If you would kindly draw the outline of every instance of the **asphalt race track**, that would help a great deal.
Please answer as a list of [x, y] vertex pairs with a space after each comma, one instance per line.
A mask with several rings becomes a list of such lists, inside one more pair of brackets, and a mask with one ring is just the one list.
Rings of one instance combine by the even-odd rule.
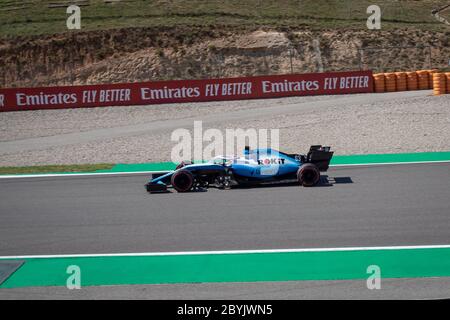
[[147, 194], [144, 187], [148, 175], [100, 177], [67, 177], [1, 180], [0, 185], [0, 210], [2, 214], [0, 255], [16, 255], [180, 251], [326, 247], [446, 244], [450, 241], [450, 227], [448, 182], [450, 178], [450, 164], [415, 164], [366, 167], [334, 168], [328, 172], [329, 178], [339, 178], [345, 182], [314, 188], [291, 186], [225, 190], [210, 189], [206, 192], [179, 194], [175, 192], [164, 194]]
[[[187, 251], [270, 249], [380, 246], [437, 245], [450, 243], [450, 202], [448, 189], [450, 163], [393, 165], [340, 167], [331, 168], [318, 188], [305, 188], [291, 185], [225, 190], [210, 189], [206, 192], [179, 194], [175, 192], [163, 194], [146, 194], [144, 187], [148, 177], [144, 175], [0, 179], [0, 210], [1, 214], [0, 235], [0, 256], [31, 255], [158, 252]], [[250, 298], [294, 298], [288, 293], [297, 292], [299, 298], [312, 297], [304, 292], [305, 285], [317, 291], [313, 297], [325, 298], [330, 296], [336, 286], [343, 286], [336, 297], [351, 297], [352, 281], [320, 282], [274, 283], [266, 286], [278, 289], [263, 291], [264, 284], [221, 284], [227, 294], [216, 293], [215, 297]], [[435, 279], [428, 292], [411, 297], [426, 298], [450, 296], [447, 278]], [[163, 288], [174, 288], [171, 292], [159, 291], [162, 297], [183, 297], [183, 285], [170, 285]], [[6, 289], [4, 296], [33, 297], [32, 289]], [[192, 286], [198, 297], [204, 297], [214, 284]], [[132, 296], [143, 298], [144, 289], [130, 293], [130, 287], [120, 288]], [[425, 280], [415, 279], [406, 286], [428, 287], [417, 283]], [[398, 287], [388, 298], [405, 296], [398, 292]], [[89, 297], [97, 297], [91, 292], [102, 289], [91, 288], [86, 291]], [[252, 286], [258, 287], [259, 296], [251, 293]], [[158, 298], [157, 294], [148, 289], [149, 297]], [[108, 290], [108, 298], [117, 297]], [[284, 288], [297, 285], [296, 290]]]

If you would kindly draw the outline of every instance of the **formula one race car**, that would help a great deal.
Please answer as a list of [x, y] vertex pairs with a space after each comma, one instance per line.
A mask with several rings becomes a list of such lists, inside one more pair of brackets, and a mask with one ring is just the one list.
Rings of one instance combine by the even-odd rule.
[[147, 191], [151, 193], [158, 192], [166, 192], [169, 185], [179, 192], [197, 191], [212, 187], [225, 189], [235, 186], [245, 186], [272, 183], [297, 181], [301, 185], [308, 187], [316, 185], [320, 182], [320, 172], [327, 171], [333, 154], [329, 147], [311, 146], [307, 155], [295, 154], [288, 154], [271, 149], [259, 149], [251, 150], [246, 146], [243, 157], [218, 156], [206, 163], [196, 164], [189, 162], [183, 162], [178, 165], [175, 170], [167, 173], [153, 175], [151, 180], [146, 185]]

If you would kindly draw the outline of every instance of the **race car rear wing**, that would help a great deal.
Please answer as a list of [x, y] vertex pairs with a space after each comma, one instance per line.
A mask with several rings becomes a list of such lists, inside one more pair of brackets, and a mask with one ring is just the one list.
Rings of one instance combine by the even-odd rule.
[[314, 164], [318, 167], [319, 171], [327, 171], [329, 167], [330, 162], [334, 152], [330, 150], [330, 146], [324, 147], [320, 145], [314, 145], [312, 146], [311, 146], [309, 151], [306, 156], [302, 156], [304, 157], [302, 162], [306, 163], [310, 163]]

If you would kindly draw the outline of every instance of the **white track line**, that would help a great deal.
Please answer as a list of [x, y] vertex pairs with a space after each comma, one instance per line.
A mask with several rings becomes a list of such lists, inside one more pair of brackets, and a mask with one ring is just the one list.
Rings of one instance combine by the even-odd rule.
[[121, 175], [144, 174], [161, 174], [170, 172], [168, 171], [133, 171], [131, 172], [115, 172], [93, 173], [73, 173], [51, 174], [28, 174], [20, 175], [22, 174], [12, 175], [0, 175], [0, 179], [6, 179], [27, 178], [33, 178], [56, 177], [69, 177], [92, 176], [100, 176]]
[[97, 257], [131, 257], [154, 256], [176, 256], [199, 255], [210, 255], [233, 254], [246, 254], [269, 253], [290, 253], [313, 252], [335, 252], [380, 250], [401, 250], [424, 249], [435, 249], [450, 248], [450, 245], [417, 245], [413, 246], [389, 246], [367, 247], [351, 247], [329, 248], [315, 248], [293, 249], [273, 249], [251, 250], [235, 250], [213, 251], [196, 251], [174, 252], [158, 252], [136, 253], [121, 253], [99, 254], [72, 254], [50, 255], [33, 255], [11, 256], [0, 256], [0, 259], [38, 259], [61, 258], [74, 258]]
[[434, 161], [420, 161], [400, 162], [395, 162], [367, 163], [344, 164], [340, 164], [330, 165], [330, 167], [345, 167], [350, 166], [348, 167], [355, 166], [372, 166], [391, 165], [414, 164], [421, 164], [440, 163], [450, 163], [450, 160], [438, 160]]
[[[74, 173], [52, 174], [28, 174], [4, 175], [0, 175], [0, 179], [6, 179], [29, 178], [34, 178], [57, 177], [71, 177], [94, 176], [126, 175], [143, 174], [163, 174], [171, 171], [134, 171], [132, 172], [115, 172], [93, 173]], [[422, 164], [445, 163], [450, 163], [450, 160], [439, 160], [435, 161], [422, 161], [402, 162], [368, 163], [342, 164], [330, 165], [330, 167], [341, 167], [364, 166], [374, 166], [391, 165], [414, 164]]]

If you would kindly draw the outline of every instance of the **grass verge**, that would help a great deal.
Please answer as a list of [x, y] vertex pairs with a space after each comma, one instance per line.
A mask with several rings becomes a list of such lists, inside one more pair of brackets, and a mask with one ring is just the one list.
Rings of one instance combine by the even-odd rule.
[[11, 174], [41, 174], [45, 173], [68, 172], [93, 172], [99, 170], [108, 170], [112, 168], [115, 164], [108, 164], [105, 163], [101, 164], [92, 164], [70, 165], [51, 165], [37, 166], [15, 167], [0, 167], [0, 175]]

